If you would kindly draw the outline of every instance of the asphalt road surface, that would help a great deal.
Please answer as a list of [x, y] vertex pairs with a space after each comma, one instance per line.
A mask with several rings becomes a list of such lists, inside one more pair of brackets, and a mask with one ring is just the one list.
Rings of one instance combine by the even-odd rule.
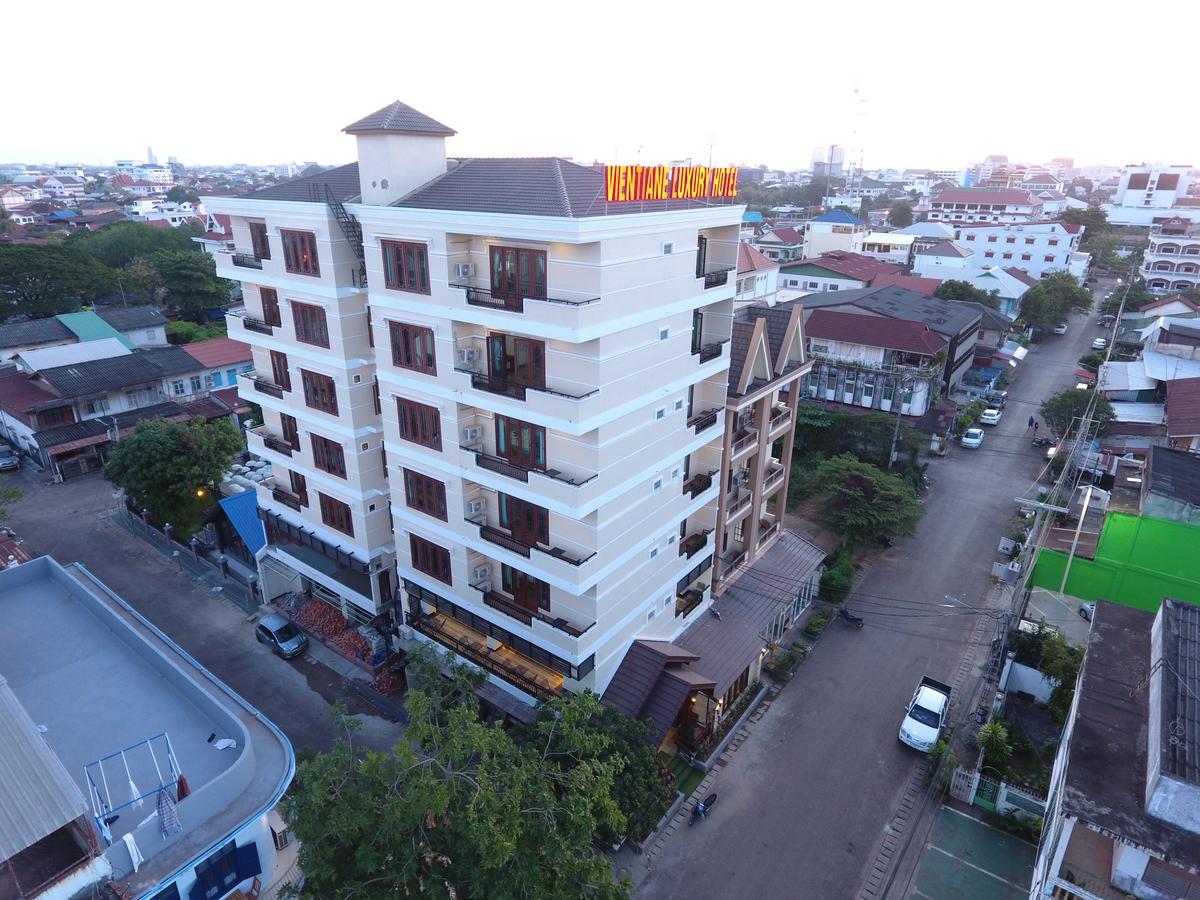
[[866, 627], [859, 631], [834, 620], [814, 651], [712, 785], [721, 798], [713, 815], [698, 827], [680, 829], [666, 840], [646, 871], [634, 872], [640, 898], [710, 898], [779, 896], [831, 900], [854, 897], [865, 879], [878, 844], [920, 759], [896, 739], [903, 711], [921, 674], [950, 681], [968, 652], [982, 658], [987, 648], [968, 646], [979, 614], [969, 607], [984, 605], [999, 539], [1008, 532], [1016, 497], [1026, 492], [1044, 465], [1044, 453], [1031, 449], [1028, 419], [1047, 396], [1073, 385], [1076, 362], [1099, 333], [1094, 314], [1073, 316], [1066, 336], [1050, 335], [1033, 349], [1011, 387], [1002, 423], [991, 428], [978, 451], [955, 446], [946, 458], [931, 461], [925, 514], [915, 538], [896, 541], [861, 578], [848, 607], [865, 617]]

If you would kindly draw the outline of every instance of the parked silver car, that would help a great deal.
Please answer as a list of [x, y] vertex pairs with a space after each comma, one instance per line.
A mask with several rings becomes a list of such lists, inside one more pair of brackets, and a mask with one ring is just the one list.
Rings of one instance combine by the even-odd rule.
[[0, 445], [0, 471], [17, 470], [20, 466], [20, 455], [10, 447], [6, 445]]
[[290, 659], [303, 653], [308, 646], [308, 639], [296, 626], [281, 615], [272, 613], [264, 616], [257, 625], [255, 630], [257, 640], [270, 646], [272, 650], [283, 658]]

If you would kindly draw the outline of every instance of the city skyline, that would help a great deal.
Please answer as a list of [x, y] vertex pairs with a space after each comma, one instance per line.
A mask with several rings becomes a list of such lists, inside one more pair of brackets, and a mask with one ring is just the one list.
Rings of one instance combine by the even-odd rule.
[[[804, 48], [798, 63], [764, 46], [758, 66], [723, 77], [705, 43], [724, 8], [701, 3], [680, 32], [624, 3], [610, 3], [580, 39], [578, 24], [544, 3], [528, 3], [515, 25], [511, 10], [482, 7], [470, 12], [471, 28], [449, 29], [438, 10], [406, 10], [403, 19], [353, 3], [336, 18], [323, 17], [318, 39], [309, 15], [275, 20], [263, 9], [246, 8], [237, 21], [254, 42], [202, 40], [208, 89], [180, 94], [181, 80], [146, 81], [144, 59], [123, 53], [92, 69], [85, 90], [76, 76], [48, 70], [36, 89], [9, 98], [10, 121], [26, 124], [0, 140], [0, 159], [7, 162], [109, 165], [116, 159], [141, 158], [148, 144], [188, 165], [266, 165], [313, 159], [332, 166], [354, 158], [353, 139], [340, 132], [347, 123], [398, 98], [459, 131], [446, 148], [451, 156], [567, 156], [581, 162], [663, 162], [686, 158], [717, 165], [759, 165], [783, 169], [807, 168], [812, 147], [836, 143], [865, 168], [963, 167], [996, 152], [1030, 164], [1070, 155], [1081, 165], [1120, 165], [1148, 160], [1190, 164], [1193, 142], [1185, 130], [1153, 134], [1114, 125], [1080, 131], [1081, 122], [1112, 121], [1117, 111], [1138, 109], [1149, 82], [1128, 76], [1153, 64], [1156, 78], [1187, 77], [1184, 59], [1125, 47], [1122, 66], [1082, 66], [1069, 49], [1102, 46], [1113, 39], [1103, 22], [1084, 17], [1071, 22], [1068, 49], [1047, 60], [1042, 43], [978, 31], [957, 13], [924, 17], [919, 43], [929, 53], [904, 55], [902, 39], [882, 30], [856, 35], [852, 52], [824, 40]], [[95, 41], [145, 42], [171, 32], [173, 12], [157, 9], [155, 16], [101, 17], [90, 34]], [[952, 56], [983, 37], [1003, 50], [1005, 63], [990, 86], [975, 64], [961, 75], [927, 57]], [[796, 24], [807, 35], [836, 33], [845, 27], [834, 12], [812, 8]], [[56, 114], [84, 92], [124, 99], [118, 116], [112, 103], [77, 103], [70, 117]], [[35, 47], [22, 44], [10, 56], [18, 70], [38, 65]], [[1181, 2], [1153, 3], [1161, 17], [1187, 14]], [[1025, 2], [1013, 10], [1013, 22], [1045, 11]], [[431, 36], [397, 52], [397, 33]], [[770, 21], [774, 5], [759, 6], [762, 21]]]

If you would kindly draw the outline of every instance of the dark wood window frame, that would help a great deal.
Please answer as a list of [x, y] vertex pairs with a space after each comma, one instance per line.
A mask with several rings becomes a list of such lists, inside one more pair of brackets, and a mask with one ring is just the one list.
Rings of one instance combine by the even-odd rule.
[[349, 536], [354, 536], [352, 508], [347, 504], [318, 491], [318, 496], [321, 519], [323, 523]]
[[319, 305], [294, 301], [290, 301], [296, 341], [325, 348], [330, 348], [330, 342], [327, 318], [325, 309]]
[[286, 391], [290, 391], [292, 387], [286, 354], [278, 351], [269, 350], [272, 373], [272, 377], [275, 384]]
[[495, 382], [519, 385], [541, 389], [545, 389], [546, 358], [544, 341], [501, 332], [490, 332], [486, 340], [489, 377]]
[[269, 325], [278, 326], [282, 325], [281, 313], [277, 290], [267, 287], [260, 287], [260, 295], [264, 322]]
[[444, 482], [410, 469], [403, 468], [406, 502], [406, 506], [447, 522], [446, 490]]
[[431, 328], [400, 322], [388, 321], [393, 365], [426, 374], [436, 375], [435, 335]]
[[516, 540], [531, 546], [549, 546], [549, 511], [543, 507], [502, 492], [497, 492], [499, 525], [511, 534]]
[[493, 246], [488, 249], [491, 295], [498, 299], [521, 300], [528, 298], [535, 299], [545, 299], [547, 295], [547, 254], [545, 250], [503, 246]]
[[451, 560], [450, 551], [434, 543], [416, 535], [410, 533], [410, 550], [413, 567], [418, 570], [448, 585], [452, 585]]
[[381, 241], [386, 288], [427, 295], [431, 293], [430, 288], [428, 257], [428, 248], [426, 244], [414, 242], [388, 241]]
[[257, 260], [270, 260], [271, 258], [268, 234], [265, 222], [256, 222], [250, 221], [248, 225], [251, 239], [252, 251]]
[[314, 463], [318, 469], [342, 478], [347, 478], [344, 447], [338, 442], [331, 440], [320, 435], [314, 433], [310, 434]]
[[526, 468], [541, 471], [546, 470], [546, 435], [544, 427], [506, 416], [495, 415], [495, 431], [497, 455], [511, 463]]
[[300, 451], [301, 447], [298, 425], [296, 418], [288, 414], [281, 413], [280, 417], [281, 421], [282, 438], [296, 451]]
[[398, 397], [396, 397], [399, 432], [401, 439], [440, 451], [442, 447], [440, 413], [435, 407]]
[[501, 589], [510, 596], [514, 598], [514, 602], [523, 609], [535, 614], [539, 610], [549, 612], [551, 608], [550, 585], [506, 564], [501, 565]]
[[306, 406], [337, 416], [338, 408], [336, 393], [336, 384], [330, 376], [301, 369], [301, 377]]
[[286, 271], [290, 273], [319, 277], [320, 273], [316, 236], [313, 232], [286, 230], [280, 230]]
[[298, 498], [302, 506], [307, 506], [308, 502], [307, 483], [304, 475], [291, 470], [289, 470], [289, 481], [292, 493]]

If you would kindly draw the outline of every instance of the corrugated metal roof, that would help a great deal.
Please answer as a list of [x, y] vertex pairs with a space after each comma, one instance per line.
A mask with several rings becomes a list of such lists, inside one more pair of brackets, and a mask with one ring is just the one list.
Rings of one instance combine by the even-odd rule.
[[253, 556], [267, 543], [262, 523], [258, 515], [257, 493], [249, 491], [223, 498], [219, 502], [229, 520]]
[[94, 312], [77, 312], [61, 314], [56, 317], [83, 342], [96, 341], [106, 339], [117, 339], [125, 346], [132, 350], [135, 345], [129, 339]]
[[18, 322], [0, 326], [0, 347], [6, 348], [40, 344], [56, 341], [70, 341], [74, 339], [73, 332], [55, 318], [48, 318]]
[[85, 799], [59, 759], [50, 748], [4, 678], [0, 676], [0, 774], [0, 862], [6, 860], [87, 813], [88, 809]]
[[96, 312], [102, 319], [118, 331], [125, 332], [142, 328], [148, 328], [167, 324], [167, 319], [158, 308], [151, 306], [136, 306], [125, 308], [115, 308]]
[[131, 352], [124, 342], [116, 338], [110, 337], [92, 341], [71, 343], [22, 351], [17, 356], [18, 362], [29, 371], [36, 372], [96, 360], [130, 355]]

